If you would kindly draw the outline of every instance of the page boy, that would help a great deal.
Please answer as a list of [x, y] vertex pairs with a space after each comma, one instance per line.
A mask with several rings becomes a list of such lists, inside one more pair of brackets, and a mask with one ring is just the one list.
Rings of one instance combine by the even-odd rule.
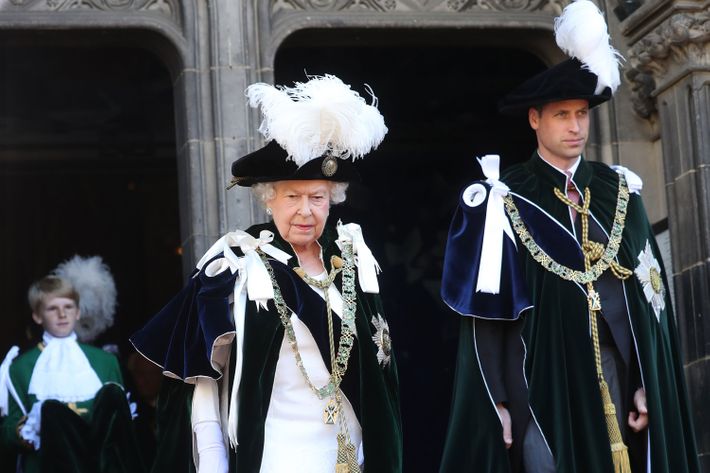
[[43, 472], [84, 472], [115, 471], [144, 472], [137, 448], [129, 408], [117, 359], [112, 355], [92, 346], [77, 342], [74, 328], [81, 315], [79, 307], [79, 294], [67, 280], [56, 276], [47, 276], [31, 285], [27, 293], [33, 321], [44, 329], [41, 343], [15, 359], [9, 369], [7, 417], [2, 424], [2, 437], [7, 446], [14, 447], [21, 455], [19, 470], [26, 473]]

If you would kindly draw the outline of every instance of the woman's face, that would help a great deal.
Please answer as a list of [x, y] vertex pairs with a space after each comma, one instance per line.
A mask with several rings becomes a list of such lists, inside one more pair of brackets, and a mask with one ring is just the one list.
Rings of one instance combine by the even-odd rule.
[[271, 209], [274, 222], [281, 237], [292, 245], [296, 251], [307, 250], [321, 235], [329, 213], [330, 203], [331, 182], [323, 180], [290, 180], [274, 182], [275, 196], [267, 202], [267, 207]]

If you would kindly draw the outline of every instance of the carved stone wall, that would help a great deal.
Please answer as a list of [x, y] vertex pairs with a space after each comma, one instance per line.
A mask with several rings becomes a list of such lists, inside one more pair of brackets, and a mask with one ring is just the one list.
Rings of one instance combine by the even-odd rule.
[[691, 70], [703, 70], [710, 67], [710, 12], [706, 9], [699, 11], [674, 13], [651, 31], [643, 36], [630, 48], [628, 56], [630, 67], [625, 75], [633, 85], [635, 110], [646, 119], [656, 112], [654, 96]]
[[567, 2], [552, 0], [272, 0], [272, 13], [284, 10], [339, 11], [343, 12], [352, 11], [407, 12], [463, 12], [473, 10], [523, 11], [546, 11], [558, 14]]
[[0, 11], [20, 12], [35, 11], [99, 10], [104, 11], [134, 11], [155, 12], [171, 18], [180, 24], [180, 0], [2, 0], [0, 4]]
[[629, 62], [631, 67], [626, 75], [634, 86], [634, 108], [640, 116], [657, 120], [660, 126], [673, 260], [672, 276], [675, 288], [677, 320], [684, 353], [684, 364], [695, 421], [702, 471], [710, 471], [710, 413], [707, 408], [707, 396], [710, 377], [710, 256], [710, 2], [685, 2], [663, 1], [643, 8], [629, 18], [624, 32], [630, 39]]

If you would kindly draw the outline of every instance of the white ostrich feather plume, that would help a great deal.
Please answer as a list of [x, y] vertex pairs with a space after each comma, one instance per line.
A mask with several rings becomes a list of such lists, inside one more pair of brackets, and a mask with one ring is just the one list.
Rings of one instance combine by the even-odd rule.
[[82, 342], [89, 342], [94, 340], [107, 329], [113, 325], [116, 306], [117, 293], [115, 283], [108, 266], [104, 264], [100, 256], [86, 257], [86, 258], [76, 255], [62, 263], [52, 272], [55, 275], [69, 280], [79, 294], [81, 315], [75, 329], [78, 337]]
[[276, 87], [261, 82], [247, 87], [246, 94], [252, 107], [261, 107], [263, 118], [259, 130], [267, 140], [275, 139], [299, 167], [327, 152], [344, 159], [361, 158], [380, 144], [388, 130], [383, 117], [377, 109], [377, 99], [370, 89], [373, 104], [367, 104], [364, 98], [334, 75], [312, 77], [308, 82], [295, 83], [293, 87]]
[[599, 77], [595, 94], [601, 93], [605, 87], [610, 87], [613, 94], [620, 84], [619, 60], [623, 59], [620, 53], [611, 46], [606, 22], [602, 14], [596, 5], [589, 0], [576, 0], [569, 4], [555, 20], [554, 28], [557, 44], [566, 54], [581, 61], [587, 69]]

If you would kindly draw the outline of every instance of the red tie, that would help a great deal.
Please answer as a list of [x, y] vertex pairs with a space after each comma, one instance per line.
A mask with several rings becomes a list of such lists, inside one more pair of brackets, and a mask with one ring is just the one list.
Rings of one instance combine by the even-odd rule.
[[[564, 171], [567, 176], [566, 185], [566, 194], [569, 200], [578, 205], [580, 201], [580, 195], [572, 182], [572, 173], [569, 171]], [[573, 222], [576, 218], [577, 212], [573, 207], [569, 207]]]

